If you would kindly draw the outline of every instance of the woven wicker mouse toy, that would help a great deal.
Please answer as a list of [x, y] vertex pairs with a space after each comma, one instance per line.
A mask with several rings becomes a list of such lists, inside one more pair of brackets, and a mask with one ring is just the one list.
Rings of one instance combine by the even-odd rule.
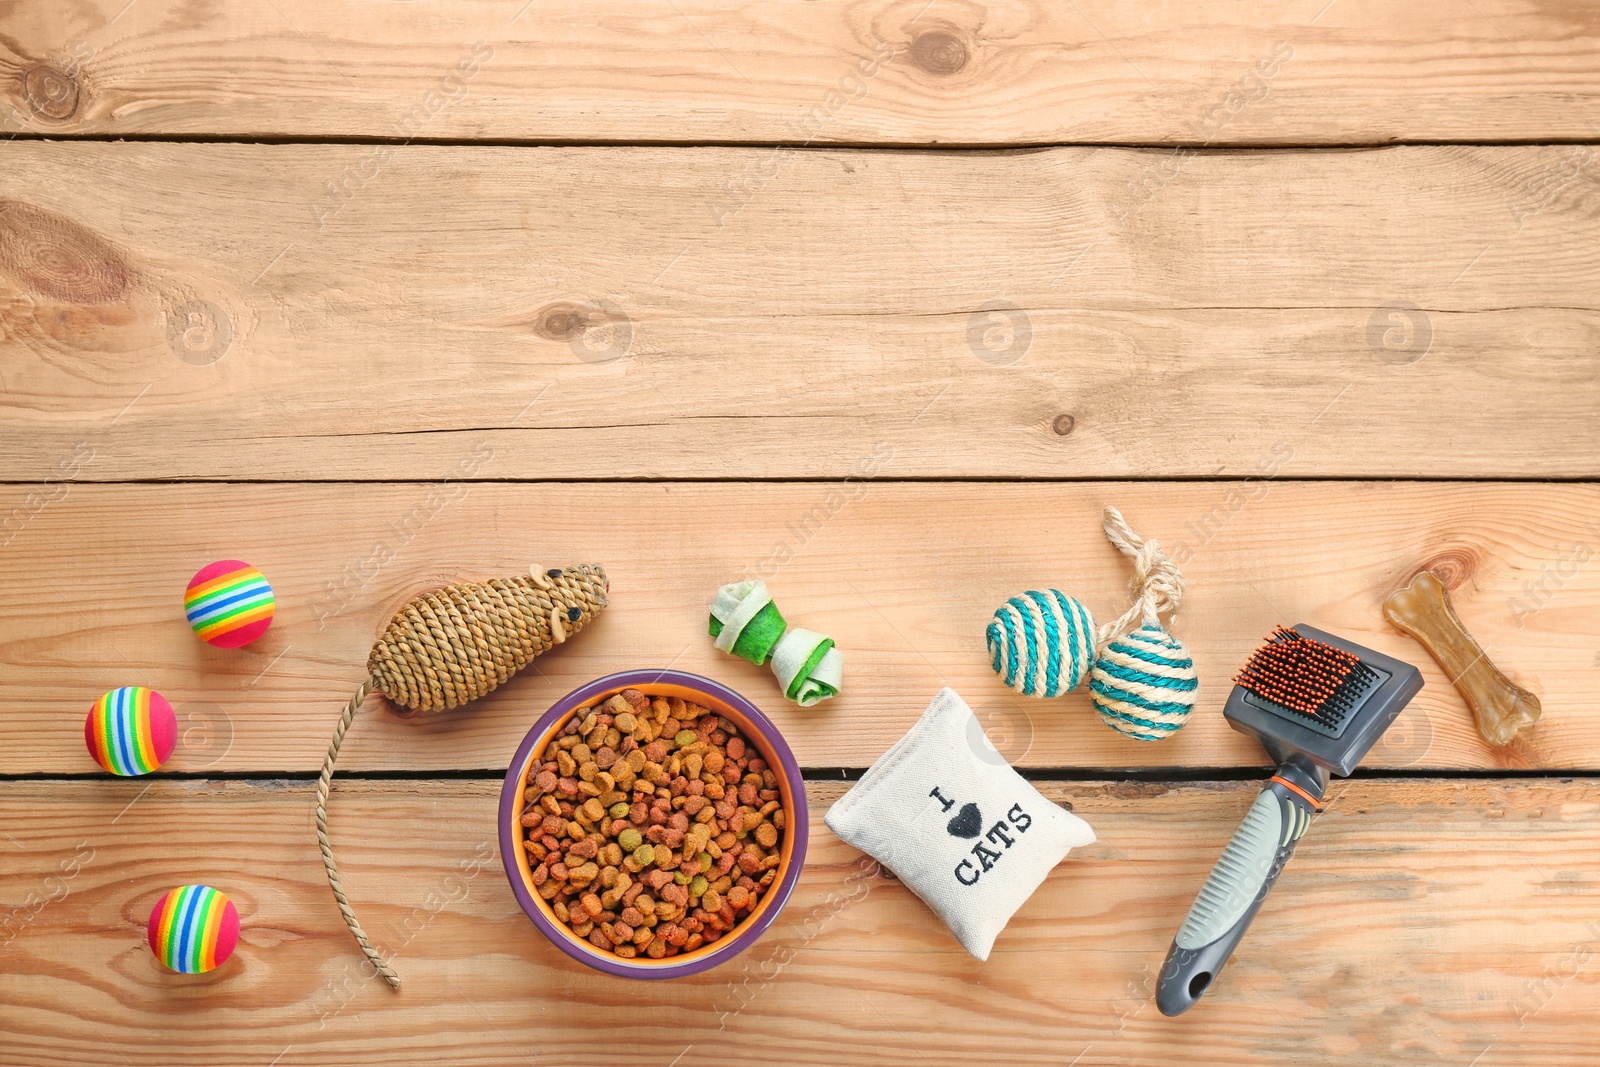
[[538, 656], [582, 629], [606, 605], [609, 586], [603, 566], [588, 564], [562, 569], [530, 569], [529, 575], [449, 586], [418, 597], [396, 612], [367, 659], [369, 676], [355, 691], [333, 735], [319, 781], [316, 806], [317, 836], [332, 891], [343, 917], [363, 952], [392, 988], [399, 988], [400, 978], [372, 945], [348, 903], [328, 838], [326, 808], [336, 756], [355, 714], [374, 688], [391, 701], [397, 714], [405, 718], [452, 709], [491, 692]]

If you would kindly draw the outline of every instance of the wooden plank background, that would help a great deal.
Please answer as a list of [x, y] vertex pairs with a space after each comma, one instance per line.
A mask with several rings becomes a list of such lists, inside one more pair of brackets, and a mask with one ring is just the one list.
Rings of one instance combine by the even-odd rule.
[[43, 136], [96, 135], [409, 138], [984, 145], [1075, 142], [1225, 144], [1383, 143], [1398, 140], [1593, 140], [1600, 115], [1600, 70], [1593, 61], [1600, 26], [1587, 4], [1428, 0], [1398, 5], [1376, 0], [1302, 0], [1260, 11], [1223, 0], [1156, 0], [1150, 3], [934, 2], [927, 0], [679, 3], [645, 8], [625, 3], [424, 0], [349, 9], [312, 0], [243, 0], [225, 5], [86, 0], [69, 5], [13, 4], [0, 43], [0, 118], [10, 130]]
[[[1573, 147], [1404, 147], [1373, 151], [1205, 153], [1175, 161], [1171, 150], [1067, 149], [1013, 154], [798, 151], [740, 200], [726, 196], [722, 181], [772, 161], [770, 149], [718, 149], [12, 143], [0, 172], [0, 306], [7, 306], [0, 477], [41, 481], [75, 448], [94, 447], [79, 479], [463, 478], [462, 459], [483, 430], [506, 446], [471, 476], [500, 478], [847, 477], [888, 444], [894, 477], [1255, 477], [1287, 441], [1298, 477], [1600, 477], [1594, 438], [1600, 430], [1600, 190], [1591, 174], [1530, 197]], [[324, 188], [366, 160], [374, 174], [336, 196]]]
[[[0, 1064], [307, 1064], [655, 1062], [837, 1062], [841, 1048], [878, 1063], [1561, 1065], [1594, 1060], [1600, 792], [1600, 220], [1600, 16], [1591, 6], [1498, 0], [1305, 0], [1277, 9], [1211, 0], [567, 3], [98, 0], [0, 3], [0, 784]], [[531, 930], [502, 881], [491, 820], [505, 762], [534, 717], [567, 690], [610, 670], [670, 664], [732, 683], [773, 714], [809, 774], [813, 848], [793, 902], [748, 956], [708, 974], [668, 984], [623, 983], [572, 964]], [[1421, 665], [1427, 687], [1332, 802], [1206, 1003], [1179, 1021], [1158, 1016], [1153, 977], [1184, 910], [1257, 788], [1265, 757], [1218, 714], [1232, 673], [1271, 626], [1303, 620]], [[947, 683], [968, 697], [998, 748], [1100, 834], [1052, 874], [980, 965], [906, 891], [825, 830], [822, 813]], [[362, 978], [312, 844], [312, 776], [373, 639], [396, 606], [446, 582], [594, 560], [609, 566], [614, 602], [589, 631], [471, 710], [405, 725], [370, 702], [344, 748], [332, 827], [356, 906], [408, 981], [401, 995]], [[1097, 525], [1107, 501], [1179, 556], [1190, 590], [1172, 629], [1195, 650], [1203, 682], [1193, 722], [1160, 746], [1128, 742], [1097, 724], [1082, 694], [1047, 703], [1009, 695], [989, 672], [979, 634], [995, 604], [1025, 587], [1063, 587], [1108, 619], [1125, 604], [1128, 571]], [[1487, 653], [1545, 704], [1541, 723], [1504, 750], [1485, 745], [1447, 677], [1378, 613], [1383, 596], [1422, 566], [1438, 570]], [[781, 704], [765, 671], [714, 653], [703, 633], [705, 602], [721, 581], [767, 577], [790, 618], [836, 637], [848, 655], [846, 694], [813, 710]], [[91, 774], [80, 731], [89, 701], [118, 684], [153, 685], [178, 707], [181, 747], [151, 781]], [[166, 974], [142, 946], [143, 921], [161, 891], [203, 879], [231, 893], [245, 917], [240, 952], [209, 980]], [[277, 587], [280, 614], [265, 640], [233, 653], [203, 647], [182, 624], [181, 588], [204, 561], [249, 558]]]
[[[30, 904], [0, 947], [0, 1002], [7, 1004], [7, 1063], [215, 1064], [222, 1050], [236, 1063], [573, 1063], [604, 1053], [635, 1062], [760, 1062], [781, 1039], [786, 1063], [837, 1064], [841, 1046], [868, 1063], [958, 1065], [989, 1061], [997, 1048], [1025, 1062], [1116, 1064], [1438, 1063], [1570, 1067], [1591, 1049], [1600, 810], [1594, 780], [1341, 782], [1227, 972], [1199, 1008], [1177, 1021], [1163, 1019], [1149, 1001], [1165, 948], [1197, 885], [1257, 791], [1256, 784], [1041, 783], [1045, 794], [1090, 821], [1099, 838], [1057, 867], [982, 964], [966, 954], [929, 911], [824, 829], [820, 818], [844, 785], [812, 783], [812, 850], [793, 899], [760, 944], [719, 970], [663, 984], [602, 977], [547, 946], [518, 910], [495, 853], [496, 782], [357, 782], [336, 787], [330, 821], [354, 904], [406, 981], [400, 993], [360, 978], [359, 958], [330, 901], [312, 839], [313, 782], [107, 782], [73, 795], [45, 782], [12, 785], [1, 803], [14, 854], [37, 859], [0, 868], [0, 895]], [[227, 885], [245, 924], [236, 957], [203, 984], [158, 971], [142, 943], [146, 912], [170, 885], [201, 875]], [[56, 856], [72, 857], [74, 873], [55, 870]]]
[[[1367, 765], [1400, 768], [1600, 769], [1600, 712], [1592, 698], [1600, 669], [1600, 574], [1576, 561], [1600, 539], [1600, 489], [1506, 483], [1317, 483], [1285, 482], [1010, 484], [942, 483], [295, 485], [74, 485], [31, 517], [0, 555], [0, 596], [10, 713], [0, 717], [0, 773], [94, 771], [81, 743], [81, 718], [90, 701], [114, 685], [147, 684], [169, 697], [192, 732], [174, 770], [314, 772], [376, 636], [398, 606], [433, 585], [523, 572], [528, 565], [607, 564], [613, 603], [591, 628], [482, 703], [423, 725], [391, 718], [375, 697], [342, 753], [344, 768], [432, 770], [502, 768], [533, 719], [565, 692], [607, 672], [670, 665], [720, 678], [748, 693], [775, 717], [804, 767], [865, 767], [912, 723], [941, 685], [955, 686], [986, 719], [1014, 762], [1033, 767], [1263, 766], [1265, 755], [1217, 714], [1238, 665], [1275, 625], [1307, 621], [1421, 665], [1427, 686]], [[1181, 733], [1159, 744], [1136, 743], [1102, 727], [1082, 692], [1051, 702], [1015, 696], [991, 672], [981, 633], [996, 605], [1025, 588], [1061, 586], [1106, 620], [1126, 607], [1130, 565], [1104, 539], [1098, 516], [1107, 501], [1183, 559], [1190, 591], [1173, 629], [1197, 654], [1202, 709]], [[1498, 662], [1544, 699], [1545, 719], [1506, 750], [1488, 747], [1438, 666], [1380, 618], [1381, 599], [1426, 563], [1450, 578], [1460, 613]], [[847, 652], [847, 689], [839, 699], [805, 710], [779, 700], [769, 671], [717, 653], [703, 633], [705, 609], [716, 586], [745, 576], [769, 579], [790, 619], [831, 634]], [[181, 593], [198, 559], [247, 557], [276, 583], [279, 615], [265, 639], [243, 651], [212, 650], [194, 639], [181, 616]], [[81, 596], [84, 560], [93, 560], [96, 596]]]

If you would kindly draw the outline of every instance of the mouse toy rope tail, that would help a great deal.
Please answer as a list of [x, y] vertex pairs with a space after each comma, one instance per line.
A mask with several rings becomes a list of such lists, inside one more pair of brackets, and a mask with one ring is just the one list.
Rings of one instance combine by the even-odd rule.
[[317, 838], [331, 889], [346, 925], [377, 973], [397, 990], [401, 979], [372, 944], [349, 903], [328, 837], [326, 810], [334, 767], [345, 736], [366, 697], [375, 691], [387, 699], [397, 717], [407, 719], [453, 709], [491, 693], [539, 655], [575, 636], [608, 602], [609, 582], [601, 564], [584, 564], [576, 567], [545, 569], [534, 566], [525, 575], [445, 587], [422, 595], [403, 606], [392, 618], [368, 656], [368, 675], [349, 701], [330, 742], [318, 785], [316, 811]]
[[355, 915], [344, 890], [337, 862], [333, 857], [327, 829], [327, 805], [335, 763], [343, 740], [358, 710], [378, 681], [370, 676], [356, 689], [337, 726], [329, 746], [322, 769], [317, 791], [316, 816], [317, 836], [329, 883], [342, 916], [355, 940], [375, 969], [393, 989], [399, 990], [401, 979], [373, 945]]

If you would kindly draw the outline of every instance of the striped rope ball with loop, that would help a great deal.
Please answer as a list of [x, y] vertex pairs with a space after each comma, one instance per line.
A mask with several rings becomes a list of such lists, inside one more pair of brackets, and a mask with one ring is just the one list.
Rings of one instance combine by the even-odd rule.
[[1049, 698], [1059, 696], [1076, 688], [1088, 670], [1093, 655], [1095, 624], [1086, 606], [1056, 589], [1029, 591], [1009, 599], [995, 613], [985, 632], [993, 668], [1010, 688], [1024, 695]]
[[1134, 603], [1118, 619], [1097, 629], [1090, 611], [1079, 601], [1057, 590], [1029, 591], [1009, 599], [995, 613], [985, 632], [992, 667], [1008, 687], [1024, 695], [1048, 698], [1064, 695], [1088, 678], [1092, 705], [1103, 723], [1126, 736], [1143, 741], [1160, 740], [1180, 729], [1194, 708], [1198, 687], [1193, 659], [1185, 647], [1162, 626], [1159, 616], [1177, 611], [1185, 588], [1182, 574], [1154, 540], [1143, 539], [1133, 532], [1117, 508], [1107, 505], [1102, 521], [1108, 540], [1135, 563], [1130, 585]]
[[1150, 741], [1163, 739], [1183, 726], [1194, 707], [1198, 682], [1192, 657], [1179, 641], [1157, 624], [1148, 623], [1105, 646], [1089, 672], [1089, 688], [1093, 705], [1102, 722], [1121, 733], [1138, 740]]

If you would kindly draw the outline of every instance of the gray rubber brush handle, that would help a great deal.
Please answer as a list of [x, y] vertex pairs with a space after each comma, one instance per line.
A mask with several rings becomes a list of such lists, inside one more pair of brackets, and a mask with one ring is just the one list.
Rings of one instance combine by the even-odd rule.
[[1166, 1016], [1178, 1016], [1194, 1005], [1209, 987], [1238, 944], [1317, 810], [1306, 795], [1275, 778], [1262, 790], [1212, 870], [1174, 940], [1159, 977], [1156, 997], [1159, 1010]]

